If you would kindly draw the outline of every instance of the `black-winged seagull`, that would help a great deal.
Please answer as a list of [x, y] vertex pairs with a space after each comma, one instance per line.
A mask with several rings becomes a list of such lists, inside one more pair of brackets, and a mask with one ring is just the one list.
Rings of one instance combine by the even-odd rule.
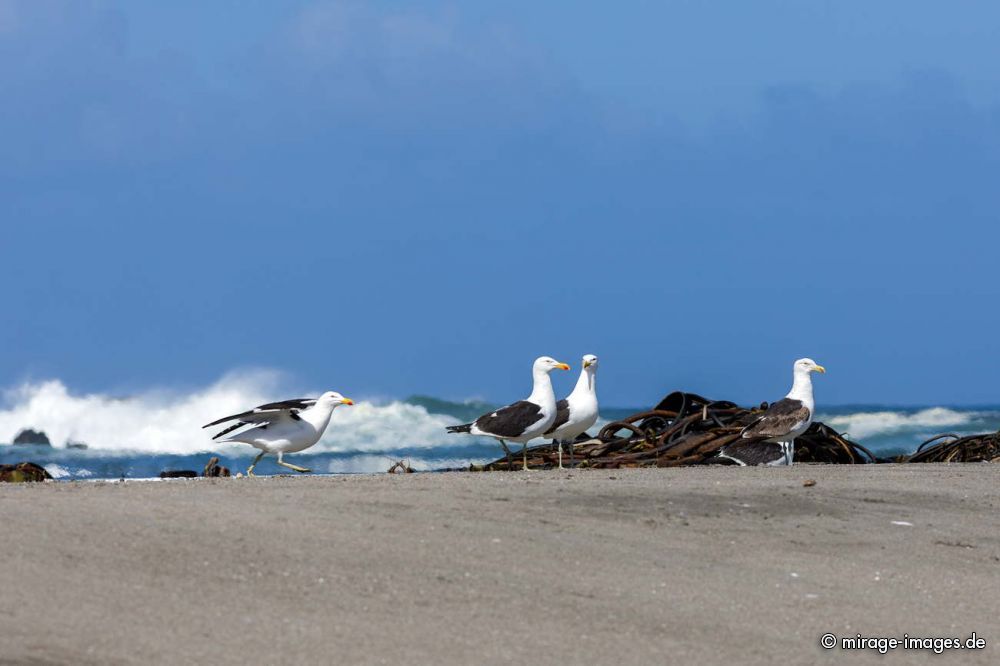
[[741, 465], [766, 465], [771, 466], [792, 465], [794, 454], [794, 440], [808, 429], [812, 422], [815, 408], [811, 378], [811, 372], [825, 373], [826, 369], [807, 357], [796, 361], [793, 366], [793, 385], [786, 397], [770, 405], [764, 415], [743, 429], [740, 440], [722, 447], [718, 455], [736, 462]]
[[576, 386], [567, 398], [560, 400], [556, 403], [557, 411], [555, 420], [544, 436], [551, 437], [558, 447], [558, 468], [563, 470], [562, 455], [564, 441], [569, 443], [571, 466], [573, 465], [574, 445], [576, 438], [585, 432], [597, 422], [599, 412], [596, 391], [596, 373], [599, 359], [594, 355], [589, 354], [582, 357], [582, 369]]
[[448, 433], [466, 433], [497, 438], [503, 448], [510, 467], [511, 457], [506, 441], [522, 442], [523, 469], [527, 471], [527, 442], [542, 435], [551, 427], [556, 415], [556, 403], [549, 373], [555, 369], [568, 370], [571, 366], [546, 356], [537, 358], [533, 365], [533, 390], [529, 397], [482, 416], [471, 423], [447, 427]]
[[[248, 469], [247, 476], [255, 476], [253, 469], [266, 453], [277, 453], [278, 465], [306, 474], [310, 469], [284, 462], [282, 454], [302, 451], [318, 443], [328, 425], [335, 408], [340, 405], [354, 405], [353, 401], [336, 392], [327, 391], [317, 399], [293, 399], [261, 405], [248, 411], [218, 419], [202, 427], [207, 428], [230, 421], [237, 421], [211, 438], [221, 442], [238, 442], [248, 444], [261, 450]], [[218, 439], [242, 427], [253, 426], [222, 439]]]

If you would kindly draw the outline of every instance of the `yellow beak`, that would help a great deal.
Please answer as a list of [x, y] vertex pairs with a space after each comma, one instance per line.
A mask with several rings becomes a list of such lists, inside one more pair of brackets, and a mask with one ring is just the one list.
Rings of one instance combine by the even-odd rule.
[[564, 363], [558, 363], [555, 367], [562, 370], [570, 370], [570, 366], [568, 364]]
[[585, 361], [583, 365], [584, 368], [588, 368], [593, 363], [589, 361]]
[[826, 371], [825, 367], [818, 365], [816, 365], [814, 369], [815, 372], [824, 373], [825, 375]]
[[351, 399], [346, 397], [342, 399], [342, 404], [347, 405], [354, 405], [354, 401]]

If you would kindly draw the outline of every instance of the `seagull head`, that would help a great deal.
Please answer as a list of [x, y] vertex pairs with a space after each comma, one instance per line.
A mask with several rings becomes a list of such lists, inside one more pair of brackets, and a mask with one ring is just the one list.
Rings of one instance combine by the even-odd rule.
[[536, 359], [532, 368], [536, 371], [547, 373], [555, 369], [565, 370], [569, 370], [570, 366], [565, 363], [559, 362], [552, 358], [547, 356], [543, 356]]
[[587, 369], [591, 368], [596, 371], [598, 364], [598, 358], [596, 355], [588, 354], [582, 357], [582, 368]]
[[333, 406], [344, 405], [354, 405], [354, 401], [351, 399], [346, 397], [335, 391], [327, 391], [320, 396], [317, 402]]
[[825, 373], [826, 369], [809, 358], [802, 358], [794, 362], [794, 369], [796, 373], [801, 372], [807, 374], [814, 372]]

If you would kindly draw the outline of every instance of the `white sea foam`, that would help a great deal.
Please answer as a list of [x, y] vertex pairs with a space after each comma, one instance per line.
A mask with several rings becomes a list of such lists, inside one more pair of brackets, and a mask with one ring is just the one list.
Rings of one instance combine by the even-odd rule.
[[[44, 431], [56, 448], [64, 447], [67, 441], [85, 441], [91, 450], [110, 450], [179, 454], [231, 450], [237, 445], [219, 445], [211, 441], [210, 432], [202, 429], [202, 425], [223, 415], [236, 413], [258, 404], [293, 395], [318, 395], [321, 391], [291, 391], [281, 388], [279, 374], [266, 371], [232, 373], [206, 388], [181, 394], [162, 390], [150, 390], [124, 399], [100, 394], [75, 394], [59, 380], [28, 383], [5, 392], [0, 415], [0, 442], [10, 442], [20, 429], [28, 427]], [[397, 402], [378, 404], [360, 400], [358, 405], [338, 408], [324, 437], [314, 450], [335, 452], [389, 450], [410, 446], [431, 447], [460, 444], [455, 436], [446, 435], [445, 426], [458, 423], [453, 417], [428, 413], [423, 407]]]
[[44, 468], [52, 478], [57, 479], [66, 478], [72, 475], [71, 471], [65, 467], [52, 463], [51, 464], [45, 465]]
[[962, 425], [981, 415], [976, 412], [961, 412], [942, 407], [933, 407], [910, 413], [897, 411], [862, 412], [850, 414], [824, 417], [818, 416], [821, 421], [838, 431], [847, 433], [855, 439], [898, 433], [904, 430]]
[[445, 426], [457, 424], [459, 420], [445, 415], [431, 414], [423, 407], [395, 401], [380, 405], [359, 400], [355, 406], [338, 408], [323, 438], [317, 445], [316, 450], [337, 452], [350, 451], [382, 451], [405, 447], [432, 448], [445, 445], [455, 446], [463, 443], [462, 438], [447, 434]]

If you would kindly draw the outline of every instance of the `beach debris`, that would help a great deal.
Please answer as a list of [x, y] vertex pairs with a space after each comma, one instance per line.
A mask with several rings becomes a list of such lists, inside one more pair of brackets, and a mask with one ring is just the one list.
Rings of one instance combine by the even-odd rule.
[[19, 462], [21, 463], [0, 465], [0, 482], [16, 483], [31, 482], [39, 482], [49, 480], [53, 478], [43, 467], [31, 462]]
[[409, 466], [407, 462], [403, 460], [399, 460], [389, 467], [387, 473], [391, 474], [402, 473], [412, 473], [414, 472], [413, 468]]
[[977, 547], [972, 544], [960, 541], [953, 541], [937, 540], [933, 542], [936, 545], [941, 545], [945, 546], [962, 548], [967, 549], [973, 549]]
[[51, 442], [47, 436], [43, 431], [37, 430], [30, 428], [24, 428], [16, 435], [12, 443], [15, 445], [28, 445], [51, 446]]
[[[753, 408], [744, 408], [727, 401], [713, 401], [692, 393], [674, 392], [664, 397], [654, 408], [605, 425], [595, 437], [576, 443], [574, 467], [610, 469], [636, 467], [666, 467], [726, 462], [715, 457], [722, 447], [739, 439], [743, 428], [758, 418], [768, 407], [767, 402]], [[806, 432], [795, 440], [795, 462], [810, 462], [856, 464], [877, 462], [876, 456], [863, 446], [852, 441], [820, 422], [814, 422]], [[527, 449], [528, 468], [541, 469], [557, 466], [558, 453], [556, 445], [549, 443]], [[490, 471], [508, 469], [505, 457], [477, 468]]]
[[219, 459], [216, 455], [209, 459], [204, 468], [203, 473], [203, 477], [228, 477], [231, 475], [230, 470], [226, 467], [219, 465]]
[[952, 433], [939, 434], [923, 442], [912, 455], [899, 457], [895, 462], [989, 462], [1000, 461], [1000, 431], [992, 433], [962, 436]]
[[184, 478], [197, 478], [198, 476], [197, 472], [190, 470], [166, 470], [159, 473], [159, 478], [163, 479]]
[[811, 487], [816, 486], [817, 483], [815, 479], [807, 479], [803, 481], [803, 487]]
[[914, 524], [913, 523], [908, 521], [894, 520], [895, 521], [891, 521], [891, 524], [898, 526], [914, 526]]

